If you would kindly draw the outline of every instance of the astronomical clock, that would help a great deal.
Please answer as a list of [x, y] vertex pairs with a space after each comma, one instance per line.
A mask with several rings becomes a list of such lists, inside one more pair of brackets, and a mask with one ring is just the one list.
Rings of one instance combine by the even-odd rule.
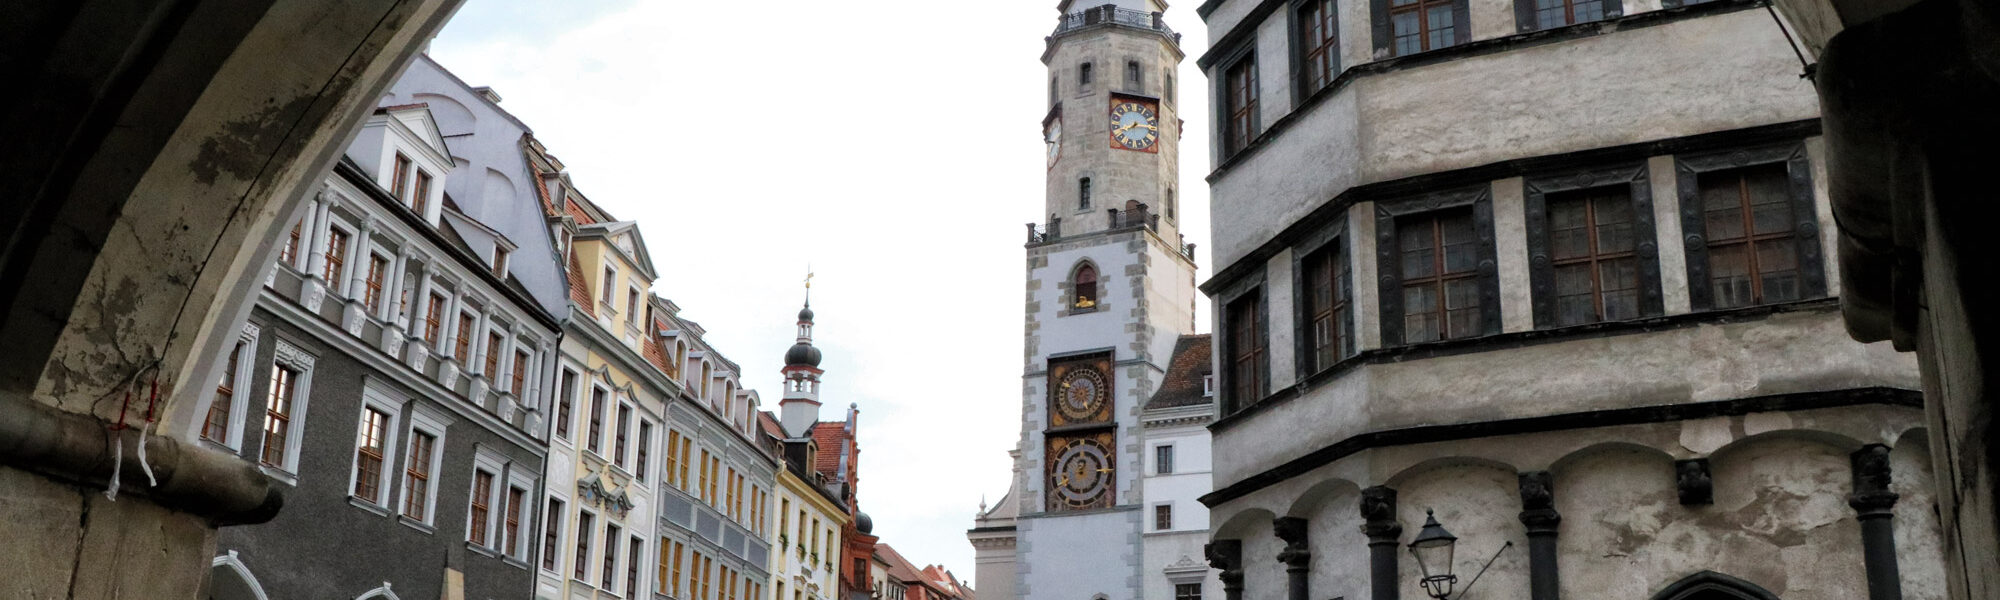
[[1048, 375], [1048, 414], [1050, 429], [1045, 435], [1047, 446], [1045, 453], [1049, 510], [1074, 510], [1112, 507], [1115, 503], [1116, 457], [1115, 403], [1110, 353], [1102, 353], [1052, 362]]

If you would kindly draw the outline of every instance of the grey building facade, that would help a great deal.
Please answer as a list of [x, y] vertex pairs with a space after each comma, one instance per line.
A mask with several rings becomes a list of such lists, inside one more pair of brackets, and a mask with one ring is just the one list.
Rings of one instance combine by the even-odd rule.
[[453, 175], [447, 147], [423, 104], [378, 108], [321, 186], [276, 256], [277, 268], [258, 293], [249, 321], [228, 347], [221, 376], [203, 398], [202, 417], [186, 435], [187, 441], [238, 454], [285, 487], [285, 508], [270, 523], [221, 529], [205, 598], [237, 600], [276, 598], [517, 598], [531, 595], [539, 537], [536, 519], [547, 450], [539, 425], [560, 326], [500, 264], [492, 264], [449, 223], [445, 179]]
[[[1843, 329], [1819, 104], [1785, 36], [1792, 25], [1752, 2], [1208, 0], [1200, 8], [1214, 42], [1197, 62], [1208, 75], [1218, 126], [1211, 146], [1216, 276], [1202, 285], [1216, 305], [1214, 464], [1208, 556], [1229, 598], [1427, 598], [1419, 581], [1447, 569], [1462, 587], [1491, 560], [1476, 596], [1522, 598], [1942, 598], [1946, 589], [1916, 362], [1885, 345], [1853, 343]], [[1406, 550], [1432, 518], [1456, 536], [1457, 560], [1424, 565]]]

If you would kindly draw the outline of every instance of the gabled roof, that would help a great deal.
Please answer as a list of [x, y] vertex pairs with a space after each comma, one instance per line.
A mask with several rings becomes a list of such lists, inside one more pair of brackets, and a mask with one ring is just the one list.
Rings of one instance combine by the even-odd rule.
[[845, 429], [845, 422], [833, 421], [823, 421], [815, 424], [811, 430], [811, 435], [820, 448], [816, 459], [815, 470], [826, 475], [831, 479], [844, 480], [846, 475], [841, 463], [847, 452], [847, 433]]
[[615, 240], [620, 236], [628, 236], [632, 241], [633, 250], [629, 258], [635, 262], [648, 280], [657, 279], [656, 272], [643, 236], [636, 221], [618, 221], [580, 225], [577, 230], [577, 238], [600, 237], [616, 248]]
[[1160, 388], [1143, 408], [1152, 409], [1191, 406], [1213, 403], [1213, 397], [1204, 395], [1204, 378], [1211, 373], [1212, 337], [1208, 334], [1182, 335], [1176, 343]]
[[780, 440], [786, 439], [786, 436], [781, 425], [778, 420], [774, 417], [770, 411], [761, 411], [758, 413], [761, 430], [764, 434]]
[[412, 131], [423, 142], [449, 165], [451, 160], [451, 155], [444, 136], [438, 128], [434, 117], [430, 112], [427, 103], [408, 104], [378, 107], [373, 113], [387, 115]]
[[881, 557], [888, 566], [888, 575], [900, 582], [920, 582], [923, 578], [919, 570], [887, 543], [878, 543], [875, 547], [876, 554]]

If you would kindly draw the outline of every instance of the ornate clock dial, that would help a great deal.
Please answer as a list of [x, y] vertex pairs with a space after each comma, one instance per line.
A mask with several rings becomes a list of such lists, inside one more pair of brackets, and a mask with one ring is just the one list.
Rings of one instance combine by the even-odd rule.
[[1047, 163], [1051, 168], [1060, 158], [1062, 127], [1060, 118], [1055, 118], [1045, 128], [1045, 142], [1047, 146]]
[[1111, 454], [1099, 441], [1090, 438], [1070, 439], [1059, 449], [1056, 460], [1050, 473], [1053, 497], [1069, 508], [1084, 508], [1102, 505], [1111, 484], [1113, 471], [1110, 459]]
[[1093, 369], [1085, 368], [1077, 368], [1069, 372], [1062, 381], [1058, 399], [1058, 409], [1063, 416], [1073, 421], [1090, 420], [1097, 417], [1107, 394], [1102, 376]]
[[1152, 106], [1147, 103], [1132, 101], [1117, 101], [1112, 105], [1110, 113], [1110, 130], [1113, 145], [1131, 150], [1150, 151], [1159, 140], [1158, 115]]

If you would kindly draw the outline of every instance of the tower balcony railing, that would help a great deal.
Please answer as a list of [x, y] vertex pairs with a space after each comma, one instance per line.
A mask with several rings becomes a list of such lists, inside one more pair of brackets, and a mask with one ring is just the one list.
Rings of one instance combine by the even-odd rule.
[[1165, 24], [1162, 13], [1123, 9], [1111, 3], [1060, 16], [1058, 25], [1050, 37], [1059, 36], [1067, 32], [1103, 25], [1121, 25], [1156, 31], [1170, 36], [1178, 43], [1180, 35], [1174, 32]]

